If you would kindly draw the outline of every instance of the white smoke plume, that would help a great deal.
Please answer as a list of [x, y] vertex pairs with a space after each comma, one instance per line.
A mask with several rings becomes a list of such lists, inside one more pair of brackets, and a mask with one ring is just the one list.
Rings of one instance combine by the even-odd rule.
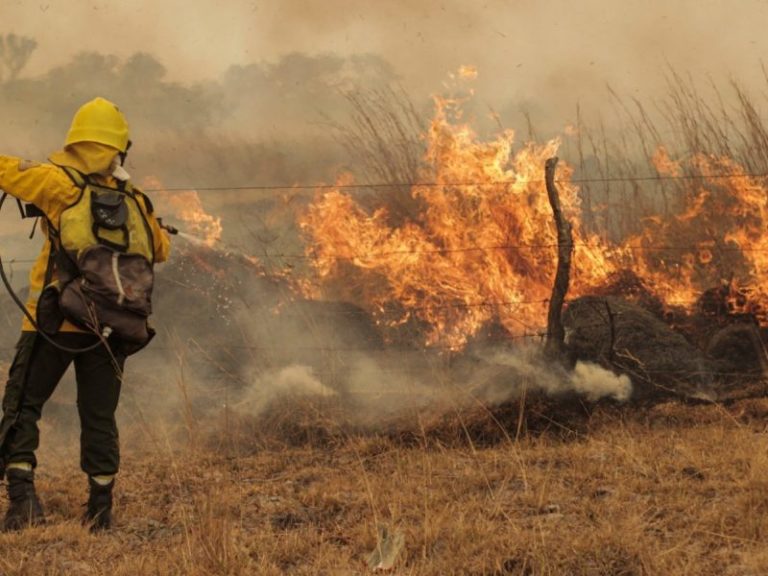
[[621, 402], [628, 401], [632, 391], [631, 381], [627, 375], [617, 375], [595, 364], [579, 361], [570, 375], [570, 381], [575, 391], [586, 396], [588, 400], [595, 401], [601, 398], [609, 397]]
[[374, 427], [383, 422], [426, 410], [437, 413], [463, 406], [470, 407], [479, 401], [493, 406], [518, 398], [525, 391], [539, 391], [553, 397], [575, 392], [592, 402], [607, 398], [622, 402], [629, 400], [632, 390], [630, 379], [625, 375], [617, 375], [595, 364], [578, 361], [572, 371], [547, 361], [538, 349], [524, 349], [497, 351], [457, 366], [441, 363], [437, 358], [382, 355], [378, 357], [367, 355], [351, 360], [343, 373], [337, 374], [326, 383], [311, 366], [294, 364], [258, 376], [244, 391], [242, 398], [233, 406], [238, 412], [258, 417], [274, 403], [287, 400], [332, 399], [334, 408], [342, 410], [347, 421]]
[[549, 395], [555, 396], [573, 392], [583, 395], [587, 400], [592, 401], [608, 398], [623, 402], [630, 398], [632, 390], [631, 380], [625, 375], [618, 375], [595, 364], [578, 361], [572, 371], [566, 371], [563, 367], [544, 358], [539, 349], [522, 348], [511, 351], [498, 351], [483, 357], [487, 364], [486, 373], [478, 389], [478, 393], [489, 403], [500, 403], [518, 396], [524, 390], [539, 390]]
[[290, 365], [283, 368], [263, 374], [252, 386], [248, 388], [243, 398], [234, 407], [239, 410], [254, 414], [258, 414], [268, 407], [273, 401], [285, 398], [295, 399], [312, 397], [327, 398], [335, 395], [334, 391], [319, 380], [311, 367], [303, 365]]

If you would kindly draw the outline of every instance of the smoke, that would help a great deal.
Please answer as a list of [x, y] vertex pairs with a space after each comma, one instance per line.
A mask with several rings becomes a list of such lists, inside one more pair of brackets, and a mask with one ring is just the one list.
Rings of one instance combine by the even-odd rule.
[[[311, 57], [331, 53], [343, 59], [369, 52], [391, 63], [405, 86], [420, 98], [435, 91], [447, 73], [464, 64], [475, 64], [480, 71], [478, 90], [492, 107], [518, 117], [521, 105], [531, 109], [548, 129], [561, 126], [578, 101], [600, 109], [611, 102], [603, 87], [608, 83], [622, 93], [656, 96], [665, 86], [662, 70], [668, 65], [701, 76], [751, 78], [768, 46], [762, 27], [768, 8], [762, 0], [743, 0], [735, 10], [729, 3], [717, 2], [703, 6], [694, 0], [680, 0], [673, 7], [663, 1], [607, 3], [603, 0], [529, 2], [437, 0], [384, 2], [333, 0], [319, 4], [306, 0], [234, 0], [225, 4], [211, 0], [196, 1], [194, 12], [182, 1], [117, 3], [99, 0], [81, 4], [54, 0], [42, 6], [18, 0], [3, 1], [3, 22], [8, 30], [37, 39], [40, 44], [25, 73], [34, 77], [47, 73], [52, 65], [60, 68], [79, 51], [108, 51], [123, 60], [140, 51], [150, 53], [168, 68], [170, 81], [193, 85], [221, 78], [230, 67], [279, 62], [287, 53], [301, 53]], [[718, 42], [711, 42], [711, 30], [717, 30]]]
[[491, 403], [498, 404], [518, 396], [523, 390], [540, 391], [551, 396], [560, 396], [570, 393], [576, 393], [591, 401], [608, 398], [621, 402], [628, 401], [632, 391], [631, 381], [627, 375], [618, 375], [595, 364], [578, 361], [572, 371], [565, 370], [562, 366], [547, 359], [538, 348], [521, 347], [516, 349], [499, 351], [483, 354], [484, 372], [477, 390], [478, 396]]
[[[546, 360], [538, 348], [524, 348], [490, 352], [464, 358], [465, 365], [447, 364], [440, 355], [421, 352], [392, 354], [387, 352], [359, 354], [355, 357], [346, 356], [348, 367], [332, 375], [305, 364], [293, 364], [261, 374], [243, 388], [234, 407], [241, 414], [257, 418], [272, 406], [278, 404], [285, 410], [285, 401], [329, 400], [345, 421], [374, 429], [384, 424], [424, 411], [437, 414], [475, 406], [478, 401], [493, 407], [519, 398], [524, 393], [541, 393], [553, 399], [575, 394], [593, 403], [606, 398], [621, 402], [629, 401], [632, 390], [630, 379], [625, 375], [617, 375], [595, 364], [579, 361], [571, 371]], [[259, 373], [257, 366], [250, 366], [251, 373]]]
[[589, 401], [595, 401], [602, 398], [609, 397], [621, 402], [627, 401], [631, 394], [632, 389], [629, 377], [625, 375], [617, 375], [595, 364], [578, 361], [570, 377], [570, 381], [576, 393], [583, 394]]
[[[371, 356], [361, 357], [352, 363], [348, 377], [342, 384], [343, 394], [347, 401], [349, 408], [358, 422], [374, 426], [388, 420], [404, 416], [426, 408], [435, 411], [439, 411], [448, 405], [456, 403], [459, 390], [448, 385], [449, 376], [434, 360], [423, 355], [415, 356], [402, 353], [395, 357], [383, 354], [378, 358]], [[465, 404], [466, 398], [461, 398], [460, 403]]]
[[254, 384], [247, 388], [241, 400], [233, 407], [239, 411], [254, 414], [259, 414], [275, 401], [287, 399], [322, 398], [328, 398], [334, 396], [335, 392], [320, 381], [311, 367], [302, 365], [291, 365], [262, 375]]

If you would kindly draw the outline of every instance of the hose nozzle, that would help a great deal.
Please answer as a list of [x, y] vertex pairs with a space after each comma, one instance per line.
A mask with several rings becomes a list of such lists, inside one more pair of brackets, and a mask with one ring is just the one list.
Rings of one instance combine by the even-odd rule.
[[177, 235], [180, 231], [175, 227], [171, 225], [163, 223], [162, 218], [157, 218], [158, 223], [161, 228], [165, 230], [170, 234], [173, 235]]

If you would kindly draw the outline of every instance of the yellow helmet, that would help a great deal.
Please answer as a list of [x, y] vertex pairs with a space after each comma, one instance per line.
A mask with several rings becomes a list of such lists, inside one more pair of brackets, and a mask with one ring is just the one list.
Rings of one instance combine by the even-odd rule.
[[127, 151], [129, 139], [128, 124], [123, 114], [115, 104], [101, 97], [98, 97], [83, 105], [76, 113], [66, 137], [65, 147], [75, 143], [84, 141], [102, 143], [113, 147], [123, 153]]

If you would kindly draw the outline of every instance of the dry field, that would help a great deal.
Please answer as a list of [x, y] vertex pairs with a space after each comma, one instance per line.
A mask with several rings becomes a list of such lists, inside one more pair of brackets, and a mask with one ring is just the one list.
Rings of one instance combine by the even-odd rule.
[[[416, 417], [409, 431], [393, 428], [375, 433], [352, 433], [315, 417], [299, 406], [281, 426], [277, 417], [256, 422], [233, 418], [225, 422], [191, 423], [185, 442], [150, 424], [128, 424], [123, 436], [124, 460], [116, 503], [117, 527], [110, 534], [92, 535], [78, 524], [85, 496], [84, 479], [77, 469], [77, 449], [43, 450], [38, 485], [50, 518], [48, 526], [0, 536], [0, 575], [178, 574], [207, 575], [265, 574], [346, 575], [373, 573], [368, 564], [381, 526], [404, 541], [391, 574], [584, 575], [764, 575], [768, 556], [768, 400], [754, 399], [723, 406], [668, 403], [641, 410], [603, 406], [587, 414], [551, 417], [531, 407], [526, 426], [515, 427], [516, 410], [454, 414], [440, 420]], [[54, 432], [46, 427], [43, 442]]]

